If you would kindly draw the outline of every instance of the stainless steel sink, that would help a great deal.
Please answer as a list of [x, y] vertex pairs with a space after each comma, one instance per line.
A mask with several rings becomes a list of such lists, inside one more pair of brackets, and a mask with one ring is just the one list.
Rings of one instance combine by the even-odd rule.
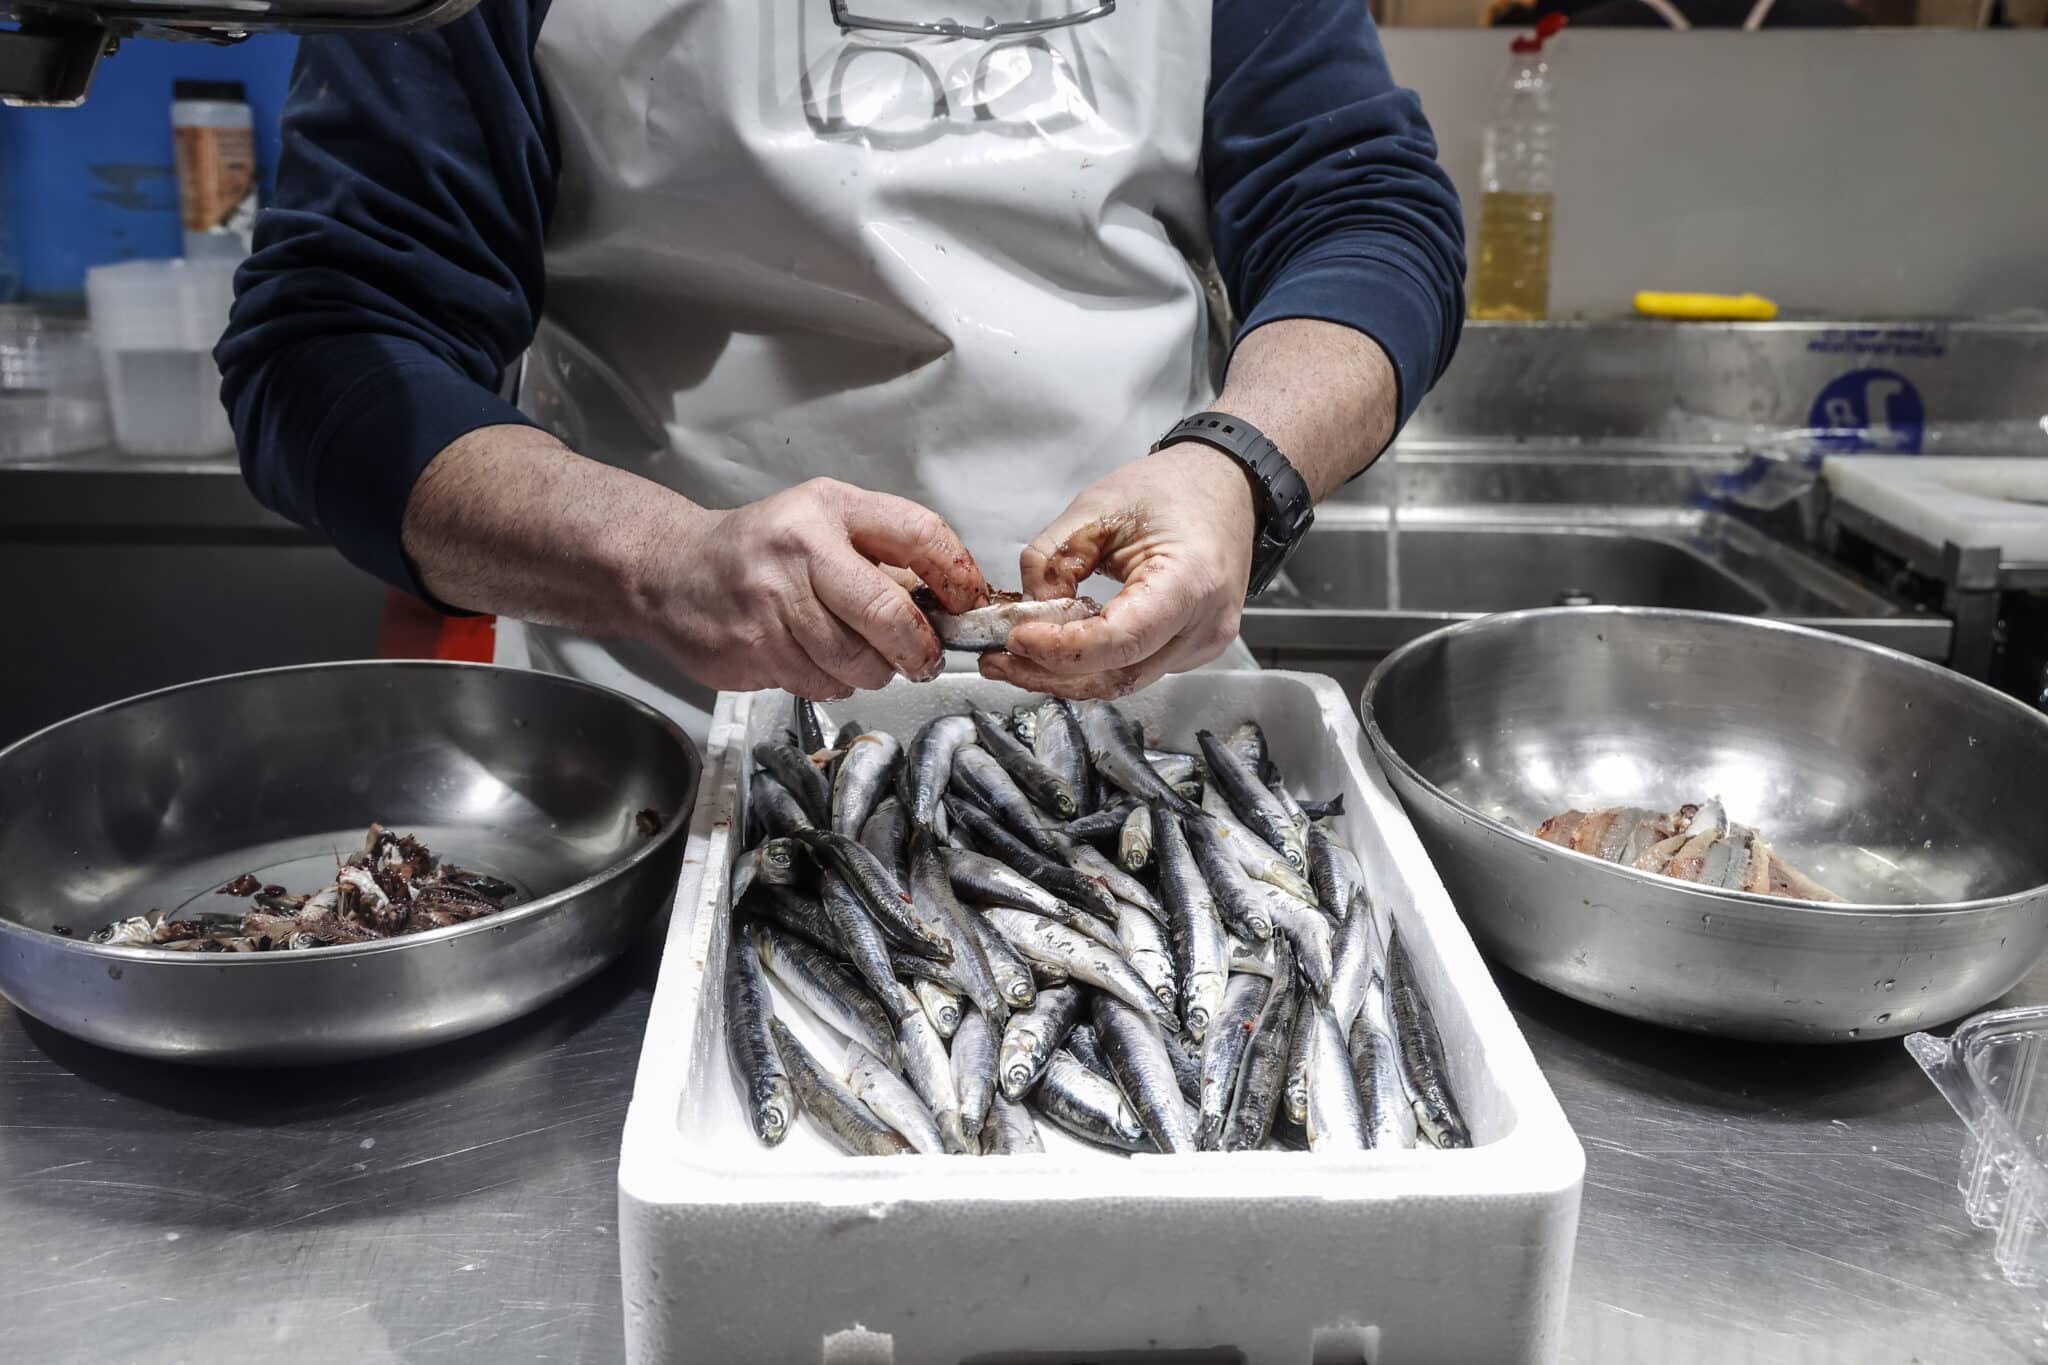
[[1260, 601], [1261, 608], [1338, 608], [1454, 614], [1564, 605], [1656, 606], [1751, 614], [1768, 611], [1769, 600], [1712, 559], [1684, 543], [1625, 529], [1569, 526], [1517, 527], [1440, 526], [1423, 524], [1393, 532], [1381, 526], [1331, 527], [1312, 535], [1299, 549], [1283, 577]]
[[1501, 611], [1572, 604], [1686, 608], [1791, 620], [1935, 659], [1946, 659], [1952, 630], [1949, 620], [1896, 602], [1857, 582], [1809, 551], [1716, 509], [1690, 504], [1704, 474], [1726, 466], [1723, 452], [1627, 455], [1561, 452], [1432, 452], [1377, 467], [1318, 513], [1318, 522], [1281, 579], [1244, 614], [1243, 637], [1262, 664], [1328, 673], [1354, 691], [1386, 652], [1443, 624]]

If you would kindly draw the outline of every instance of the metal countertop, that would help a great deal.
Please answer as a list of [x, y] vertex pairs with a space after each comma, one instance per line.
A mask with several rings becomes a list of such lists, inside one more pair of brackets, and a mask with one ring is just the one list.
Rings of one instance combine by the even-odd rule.
[[[620, 1132], [656, 967], [652, 936], [626, 960], [547, 1010], [493, 1033], [412, 1057], [315, 1071], [235, 1074], [151, 1065], [80, 1045], [0, 1005], [0, 1358], [11, 1365], [458, 1362], [617, 1362], [622, 1350], [614, 1182]], [[1717, 1043], [1630, 1024], [1504, 975], [1503, 988], [1587, 1150], [1588, 1168], [1563, 1357], [1566, 1362], [1968, 1362], [1979, 1365], [2048, 1360], [2048, 1337], [2030, 1300], [1997, 1277], [1990, 1236], [1969, 1226], [1955, 1184], [1963, 1129], [1896, 1041], [1806, 1050]], [[2011, 1002], [2048, 1000], [2048, 967], [2016, 990]]]

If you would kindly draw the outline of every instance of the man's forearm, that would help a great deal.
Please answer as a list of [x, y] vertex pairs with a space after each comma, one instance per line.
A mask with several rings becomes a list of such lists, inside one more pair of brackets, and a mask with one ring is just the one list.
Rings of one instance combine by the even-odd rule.
[[1214, 409], [1245, 418], [1272, 439], [1297, 469], [1318, 503], [1372, 462], [1392, 438], [1397, 418], [1397, 381], [1393, 367], [1380, 347], [1369, 337], [1347, 326], [1311, 319], [1284, 319], [1257, 328], [1239, 342]]
[[645, 602], [640, 567], [656, 561], [667, 542], [681, 537], [700, 508], [658, 484], [578, 455], [546, 432], [523, 426], [501, 425], [474, 430], [444, 449], [424, 471], [413, 489], [403, 523], [403, 543], [425, 586], [443, 603], [608, 636], [628, 633]]

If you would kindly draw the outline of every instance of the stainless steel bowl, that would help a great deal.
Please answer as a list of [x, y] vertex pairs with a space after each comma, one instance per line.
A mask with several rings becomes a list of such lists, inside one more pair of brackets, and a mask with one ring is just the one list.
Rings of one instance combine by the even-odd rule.
[[[281, 1064], [358, 1058], [455, 1038], [506, 1021], [566, 991], [619, 954], [644, 916], [673, 891], [700, 764], [687, 736], [650, 707], [612, 691], [559, 676], [477, 665], [376, 660], [245, 673], [174, 687], [90, 711], [0, 750], [0, 995], [53, 1027], [128, 1053], [207, 1063]], [[522, 895], [512, 909], [465, 924], [371, 944], [260, 954], [195, 954], [93, 945], [84, 936], [110, 921], [152, 910], [233, 910], [215, 890], [245, 871], [302, 892], [324, 885], [373, 820], [420, 837], [439, 855], [512, 882]], [[649, 808], [662, 818], [658, 835], [638, 832], [635, 815]]]
[[[1363, 694], [1365, 730], [1475, 936], [1505, 966], [1568, 995], [1637, 1018], [1704, 1032], [1771, 1040], [1822, 1040], [1894, 1036], [1966, 1014], [2014, 986], [2048, 947], [2048, 718], [1981, 684], [1889, 650], [1798, 627], [1721, 614], [1622, 608], [1566, 608], [1510, 613], [1452, 626], [1406, 645], [1382, 661]], [[1715, 796], [1847, 904], [1792, 901], [1706, 888], [1612, 864], [1537, 840], [1531, 832], [1553, 813], [1620, 804], [1667, 808]]]

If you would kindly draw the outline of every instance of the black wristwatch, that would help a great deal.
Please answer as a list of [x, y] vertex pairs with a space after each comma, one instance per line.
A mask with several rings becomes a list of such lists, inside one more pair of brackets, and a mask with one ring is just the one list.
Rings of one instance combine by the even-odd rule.
[[1278, 447], [1254, 425], [1233, 415], [1208, 410], [1182, 419], [1151, 448], [1154, 452], [1185, 440], [1203, 443], [1232, 456], [1249, 472], [1254, 489], [1258, 524], [1247, 596], [1255, 596], [1269, 586], [1313, 522], [1313, 503], [1305, 482]]

